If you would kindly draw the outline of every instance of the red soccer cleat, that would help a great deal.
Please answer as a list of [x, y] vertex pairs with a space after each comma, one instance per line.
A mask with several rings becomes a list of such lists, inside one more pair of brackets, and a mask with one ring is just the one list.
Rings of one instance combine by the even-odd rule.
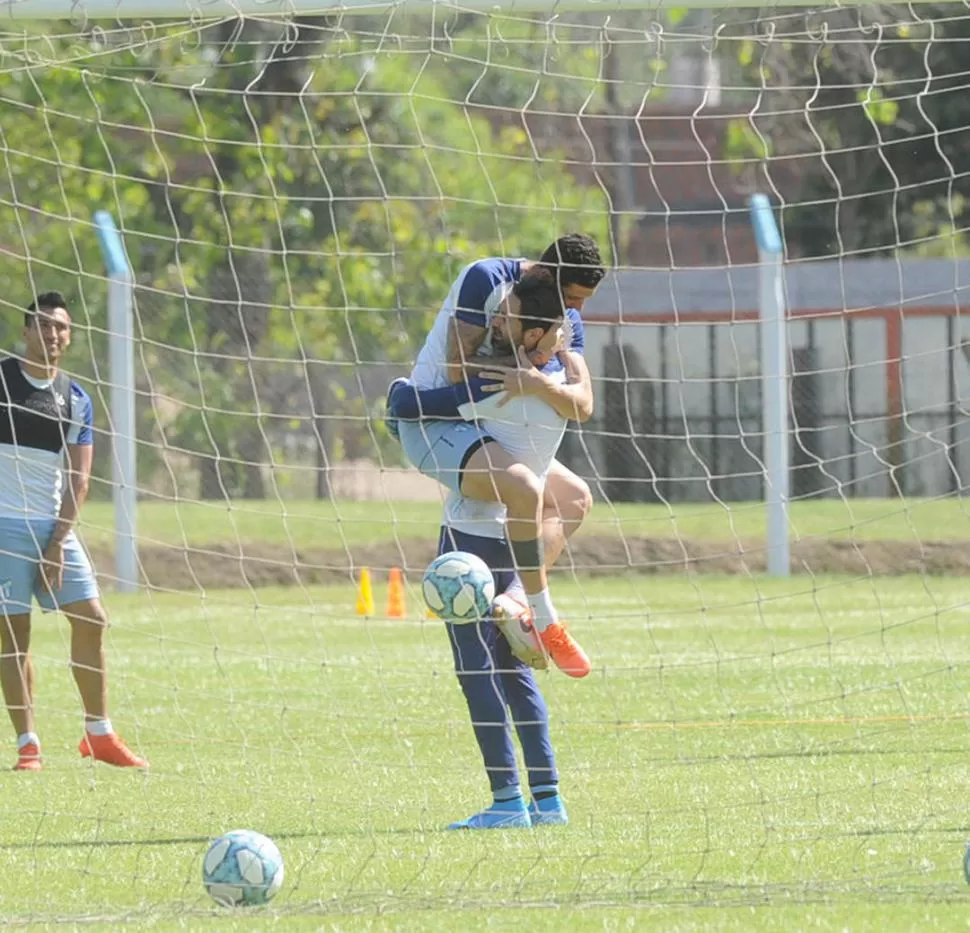
[[558, 622], [548, 626], [544, 631], [538, 633], [539, 639], [547, 653], [559, 669], [569, 676], [580, 678], [587, 676], [591, 670], [591, 663], [585, 652], [575, 639], [568, 633], [565, 623]]
[[14, 771], [41, 771], [43, 766], [39, 746], [31, 741], [18, 750], [18, 759], [13, 768]]
[[98, 761], [118, 767], [149, 768], [148, 762], [134, 754], [116, 734], [100, 735], [93, 735], [87, 732], [78, 747], [82, 757], [92, 757]]

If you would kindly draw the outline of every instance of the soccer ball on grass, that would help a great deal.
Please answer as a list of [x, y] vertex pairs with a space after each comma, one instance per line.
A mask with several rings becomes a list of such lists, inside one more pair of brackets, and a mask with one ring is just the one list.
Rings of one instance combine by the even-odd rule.
[[277, 846], [267, 837], [251, 830], [234, 830], [223, 835], [212, 843], [203, 860], [203, 883], [210, 896], [222, 906], [252, 906], [264, 904], [271, 900], [282, 886], [284, 875], [283, 859]]
[[439, 618], [452, 623], [465, 623], [476, 622], [490, 615], [492, 601], [495, 595], [495, 586], [492, 574], [485, 562], [473, 554], [457, 551], [452, 551], [439, 556], [429, 566], [424, 575], [422, 589], [427, 606]]

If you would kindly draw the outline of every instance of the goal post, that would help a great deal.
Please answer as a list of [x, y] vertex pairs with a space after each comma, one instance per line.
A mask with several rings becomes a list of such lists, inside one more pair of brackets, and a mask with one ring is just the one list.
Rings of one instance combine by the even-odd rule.
[[762, 194], [754, 194], [750, 200], [751, 219], [758, 252], [758, 297], [760, 330], [762, 411], [764, 454], [764, 492], [767, 510], [766, 533], [767, 571], [774, 576], [787, 576], [790, 571], [788, 512], [790, 461], [789, 421], [790, 391], [788, 378], [790, 349], [784, 291], [782, 239], [768, 197]]
[[119, 231], [110, 213], [101, 209], [94, 214], [94, 223], [107, 272], [108, 376], [109, 381], [112, 496], [114, 508], [114, 542], [116, 587], [123, 592], [132, 592], [138, 588], [140, 581], [137, 553], [137, 441], [138, 431], [136, 422], [135, 343], [133, 300], [134, 278]]

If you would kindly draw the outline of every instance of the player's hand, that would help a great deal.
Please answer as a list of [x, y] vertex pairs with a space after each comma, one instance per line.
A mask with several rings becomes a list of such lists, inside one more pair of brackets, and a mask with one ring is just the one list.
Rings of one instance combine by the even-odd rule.
[[52, 593], [60, 589], [63, 581], [64, 563], [64, 554], [63, 541], [51, 541], [43, 553], [39, 568], [40, 578], [46, 589]]
[[521, 346], [516, 349], [517, 367], [494, 367], [480, 372], [479, 377], [491, 383], [482, 387], [482, 391], [486, 393], [506, 392], [508, 394], [497, 404], [502, 407], [515, 397], [540, 394], [548, 379], [531, 362], [528, 352]]
[[528, 352], [528, 357], [533, 366], [540, 369], [553, 359], [556, 354], [554, 351], [545, 351], [536, 349]]

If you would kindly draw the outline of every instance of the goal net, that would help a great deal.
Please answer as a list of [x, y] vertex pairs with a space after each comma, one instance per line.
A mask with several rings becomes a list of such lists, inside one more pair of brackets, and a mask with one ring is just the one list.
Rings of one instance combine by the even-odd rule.
[[[75, 757], [81, 713], [68, 670], [70, 629], [34, 616], [35, 712], [47, 768], [9, 792], [0, 837], [9, 865], [0, 893], [5, 920], [179, 917], [212, 909], [198, 878], [207, 842], [234, 827], [272, 836], [285, 857], [287, 880], [272, 910], [316, 915], [458, 909], [472, 924], [494, 908], [582, 907], [595, 925], [642, 907], [788, 906], [801, 927], [825, 904], [852, 926], [853, 914], [941, 918], [961, 906], [968, 693], [965, 575], [970, 527], [961, 497], [967, 462], [964, 290], [969, 277], [967, 234], [965, 6], [883, 4], [831, 9], [489, 12], [441, 6], [208, 19], [210, 8], [116, 21], [78, 4], [69, 20], [8, 22], [0, 33], [0, 269], [6, 282], [0, 350], [22, 356], [23, 307], [39, 292], [62, 290], [74, 319], [66, 368], [95, 403], [95, 474], [79, 524], [113, 617], [106, 653], [113, 723], [153, 764], [146, 778], [87, 766]], [[550, 832], [444, 835], [442, 827], [486, 804], [490, 796], [442, 624], [426, 616], [418, 584], [434, 552], [444, 490], [409, 466], [381, 418], [388, 381], [407, 373], [452, 282], [465, 264], [487, 256], [538, 256], [558, 236], [578, 229], [600, 242], [610, 272], [583, 312], [596, 415], [568, 430], [559, 460], [589, 483], [596, 503], [551, 576], [553, 599], [594, 662], [587, 680], [542, 674], [571, 826]], [[792, 576], [765, 576], [765, 431], [761, 410], [759, 254], [747, 207], [752, 193], [770, 197], [785, 245]], [[100, 210], [115, 220], [132, 277], [139, 593], [116, 591], [112, 466], [124, 442], [111, 409], [109, 282], [93, 216]], [[391, 568], [404, 571], [404, 618], [387, 601]]]

